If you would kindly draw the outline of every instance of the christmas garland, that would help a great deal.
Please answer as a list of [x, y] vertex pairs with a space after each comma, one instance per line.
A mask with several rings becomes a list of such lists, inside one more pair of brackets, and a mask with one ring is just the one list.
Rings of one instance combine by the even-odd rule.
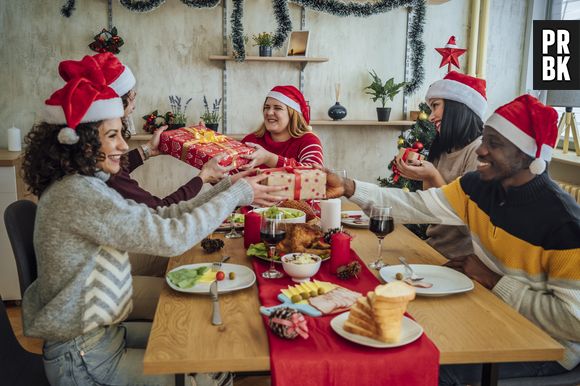
[[68, 0], [61, 8], [61, 14], [66, 17], [70, 17], [75, 9], [75, 0]]
[[[156, 9], [160, 6], [165, 3], [165, 0], [119, 0], [120, 4], [126, 8], [134, 12], [144, 13], [152, 11]], [[187, 6], [195, 8], [212, 8], [219, 4], [220, 0], [179, 0]], [[75, 0], [69, 0], [61, 7], [61, 14], [66, 17], [70, 17], [75, 9]]]
[[245, 57], [245, 46], [244, 41], [242, 20], [243, 14], [243, 0], [233, 0], [233, 9], [230, 21], [232, 30], [232, 43], [234, 54], [235, 60], [239, 62], [244, 61]]
[[292, 24], [289, 13], [288, 0], [273, 0], [273, 6], [274, 12], [278, 26], [274, 36], [274, 41], [273, 48], [280, 48], [283, 44], [292, 30]]

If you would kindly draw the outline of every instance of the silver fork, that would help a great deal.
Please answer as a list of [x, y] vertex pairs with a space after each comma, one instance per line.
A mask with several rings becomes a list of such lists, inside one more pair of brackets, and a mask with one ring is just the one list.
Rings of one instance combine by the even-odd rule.
[[418, 277], [420, 276], [416, 275], [412, 268], [407, 262], [405, 257], [401, 256], [397, 259], [404, 265], [405, 269], [405, 276], [412, 281], [420, 281], [424, 279], [423, 277]]
[[220, 270], [222, 265], [222, 263], [226, 262], [229, 258], [230, 260], [230, 256], [224, 255], [226, 256], [223, 256], [221, 261], [212, 263], [212, 271], [215, 272]]

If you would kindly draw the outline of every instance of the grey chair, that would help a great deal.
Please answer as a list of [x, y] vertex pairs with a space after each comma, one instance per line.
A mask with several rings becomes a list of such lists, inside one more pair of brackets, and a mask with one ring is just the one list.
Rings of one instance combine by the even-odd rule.
[[15, 257], [19, 280], [21, 296], [23, 296], [26, 289], [37, 278], [37, 272], [36, 257], [33, 244], [33, 233], [37, 206], [34, 202], [27, 200], [19, 200], [10, 204], [6, 209], [4, 213], [4, 221], [13, 252]]
[[0, 300], [0, 384], [5, 385], [32, 385], [39, 386], [50, 385], [45, 374], [42, 356], [27, 351], [21, 346], [16, 337], [10, 323], [5, 306], [1, 298]]
[[516, 378], [512, 379], [501, 380], [498, 382], [498, 386], [575, 386], [580, 385], [580, 364], [570, 371], [562, 374], [549, 376], [537, 377]]

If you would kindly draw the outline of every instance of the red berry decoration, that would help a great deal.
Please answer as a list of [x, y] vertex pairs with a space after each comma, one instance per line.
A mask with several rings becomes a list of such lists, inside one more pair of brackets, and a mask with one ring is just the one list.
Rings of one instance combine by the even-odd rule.
[[216, 279], [217, 281], [221, 281], [225, 279], [225, 273], [222, 271], [218, 271], [216, 274]]
[[420, 141], [416, 141], [413, 145], [413, 149], [415, 149], [419, 151], [423, 150], [424, 146]]

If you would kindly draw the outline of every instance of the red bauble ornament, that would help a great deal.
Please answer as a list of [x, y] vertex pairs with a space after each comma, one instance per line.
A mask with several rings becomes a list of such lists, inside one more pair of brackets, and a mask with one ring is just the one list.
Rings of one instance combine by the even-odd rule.
[[419, 151], [423, 150], [424, 146], [420, 141], [416, 141], [413, 145], [412, 148], [417, 150]]

